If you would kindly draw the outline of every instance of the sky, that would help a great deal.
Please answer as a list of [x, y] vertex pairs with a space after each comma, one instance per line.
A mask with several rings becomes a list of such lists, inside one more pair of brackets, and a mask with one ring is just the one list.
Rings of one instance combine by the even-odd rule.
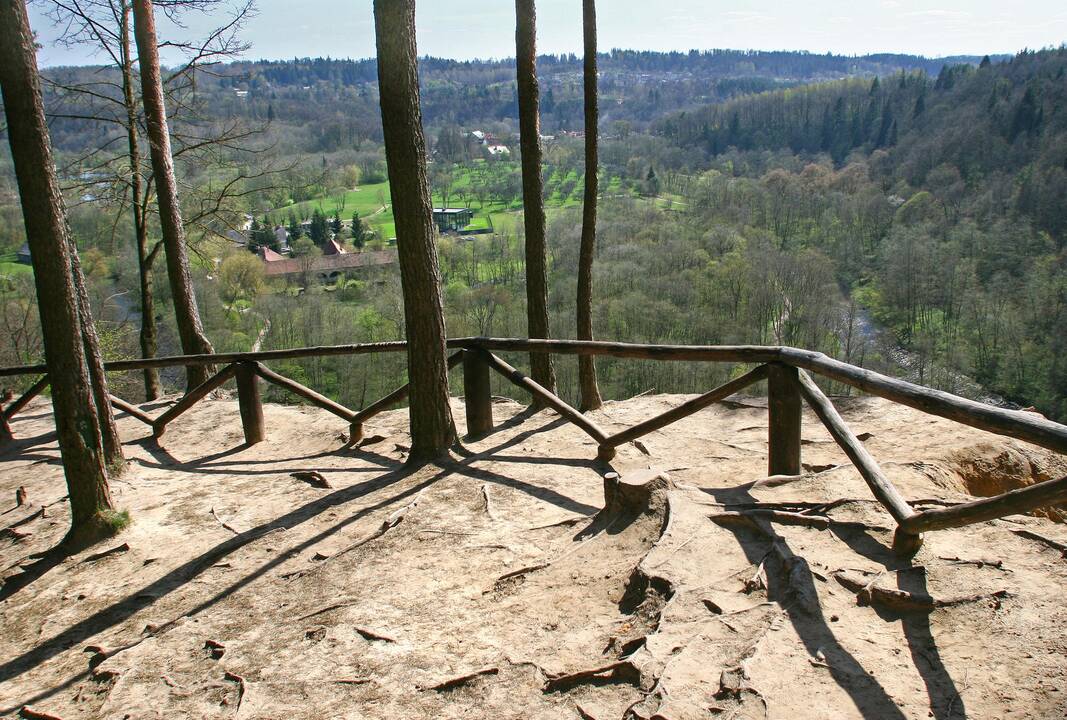
[[[819, 53], [854, 54], [893, 52], [931, 56], [1000, 54], [1067, 43], [1067, 4], [1062, 0], [877, 0], [806, 0], [749, 0], [597, 0], [600, 50], [619, 48], [663, 51], [718, 48], [773, 50], [806, 50]], [[317, 56], [364, 58], [375, 54], [371, 0], [258, 0], [258, 15], [247, 24], [243, 37], [254, 45], [247, 55], [251, 60]], [[416, 7], [418, 51], [422, 55], [462, 59], [511, 57], [514, 53], [514, 6], [511, 0], [418, 0]], [[581, 53], [581, 0], [538, 0], [538, 51], [544, 53]], [[56, 31], [42, 11], [43, 0], [30, 4], [31, 22], [43, 46], [39, 58], [41, 66], [100, 62], [82, 50], [54, 46]], [[185, 33], [203, 32], [220, 23], [221, 17], [189, 16]], [[160, 35], [178, 32], [161, 21]]]

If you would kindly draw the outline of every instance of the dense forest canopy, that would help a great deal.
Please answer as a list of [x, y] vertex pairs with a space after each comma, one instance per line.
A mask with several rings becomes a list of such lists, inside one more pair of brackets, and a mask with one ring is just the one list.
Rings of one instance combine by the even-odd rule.
[[[974, 397], [1034, 406], [1052, 418], [1067, 419], [1067, 50], [1061, 48], [990, 58], [929, 59], [894, 55], [851, 57], [795, 53], [721, 51], [677, 53], [614, 50], [601, 56], [601, 201], [594, 283], [596, 337], [654, 342], [791, 344]], [[201, 261], [197, 279], [205, 323], [216, 346], [224, 350], [393, 339], [404, 331], [395, 267], [362, 272], [320, 283], [299, 280], [232, 283], [241, 250], [219, 239], [251, 214], [258, 242], [271, 243], [266, 228], [286, 226], [309, 253], [333, 232], [352, 251], [388, 247], [393, 230], [385, 173], [374, 60], [305, 59], [230, 63], [198, 76], [187, 103], [198, 111], [172, 120], [188, 137], [235, 122], [257, 128], [251, 154], [223, 147], [212, 162], [177, 160], [183, 186], [197, 190], [230, 182], [236, 170], [274, 161], [283, 170], [267, 179], [246, 171], [239, 194], [193, 240]], [[434, 203], [471, 208], [484, 235], [440, 238], [449, 334], [525, 335], [525, 318], [514, 62], [422, 59], [420, 69]], [[572, 336], [583, 177], [581, 59], [573, 56], [540, 57], [553, 335]], [[94, 168], [70, 166], [72, 217], [112, 355], [131, 354], [137, 306], [111, 297], [132, 287], [127, 220], [77, 179]], [[370, 361], [323, 360], [292, 364], [285, 372], [357, 407], [396, 384], [403, 370], [383, 358], [366, 374]], [[600, 380], [606, 398], [646, 391], [700, 391], [732, 369], [605, 361]], [[51, 90], [53, 141], [63, 163], [119, 137], [112, 127], [85, 119], [81, 101]], [[9, 338], [1, 356], [8, 362], [28, 362], [38, 351], [23, 275], [5, 261], [2, 297]], [[0, 160], [0, 253], [13, 253], [23, 241], [7, 156]], [[96, 68], [49, 69], [57, 82], [107, 75]], [[561, 363], [559, 381], [563, 395], [577, 391], [574, 367]], [[510, 156], [491, 156], [475, 130], [510, 148]]]

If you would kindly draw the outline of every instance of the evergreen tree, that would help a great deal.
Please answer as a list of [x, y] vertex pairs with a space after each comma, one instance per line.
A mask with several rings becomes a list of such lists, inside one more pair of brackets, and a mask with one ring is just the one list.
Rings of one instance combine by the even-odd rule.
[[300, 238], [303, 234], [303, 228], [295, 214], [290, 210], [288, 217], [288, 229], [290, 245], [296, 240]]
[[309, 231], [310, 238], [316, 245], [320, 246], [324, 244], [327, 239], [328, 225], [326, 216], [320, 209], [316, 208], [312, 215]]
[[342, 226], [342, 222], [339, 215], [339, 212], [335, 210], [335, 213], [331, 223], [330, 227], [335, 237], [339, 238], [341, 234]]
[[353, 211], [352, 220], [351, 234], [353, 245], [357, 250], [361, 250], [364, 246], [366, 242], [366, 229], [363, 222], [360, 217], [358, 211]]

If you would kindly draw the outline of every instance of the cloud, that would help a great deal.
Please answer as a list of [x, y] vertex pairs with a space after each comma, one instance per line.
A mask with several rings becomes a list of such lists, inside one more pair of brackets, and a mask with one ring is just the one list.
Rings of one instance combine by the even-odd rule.
[[928, 10], [914, 11], [904, 13], [904, 17], [924, 17], [936, 19], [966, 19], [972, 17], [972, 13], [965, 11], [961, 11], [941, 9], [932, 9]]

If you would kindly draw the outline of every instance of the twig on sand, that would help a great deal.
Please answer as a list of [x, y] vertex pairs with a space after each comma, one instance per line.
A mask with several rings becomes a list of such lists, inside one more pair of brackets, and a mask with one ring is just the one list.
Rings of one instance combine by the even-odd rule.
[[431, 686], [420, 689], [427, 690], [431, 690], [439, 692], [448, 691], [462, 686], [482, 676], [491, 675], [495, 675], [499, 673], [499, 668], [495, 667], [487, 667], [456, 677], [452, 678]]
[[213, 507], [210, 509], [210, 513], [222, 527], [230, 531], [236, 535], [241, 533], [231, 525], [221, 519]]
[[353, 627], [357, 633], [365, 639], [371, 641], [378, 641], [390, 643], [394, 643], [397, 641], [393, 638], [362, 627], [357, 627]]
[[350, 599], [332, 604], [297, 618], [297, 622], [301, 622], [303, 621], [331, 611], [337, 609], [354, 605], [358, 603], [358, 600], [354, 599]]
[[550, 566], [550, 562], [537, 563], [537, 564], [520, 568], [506, 573], [498, 578], [494, 583], [492, 590], [500, 590], [508, 580], [518, 577], [540, 570], [544, 569]]
[[483, 484], [481, 488], [484, 504], [484, 510], [491, 520], [495, 520], [496, 519], [493, 512], [491, 500], [488, 485]]

